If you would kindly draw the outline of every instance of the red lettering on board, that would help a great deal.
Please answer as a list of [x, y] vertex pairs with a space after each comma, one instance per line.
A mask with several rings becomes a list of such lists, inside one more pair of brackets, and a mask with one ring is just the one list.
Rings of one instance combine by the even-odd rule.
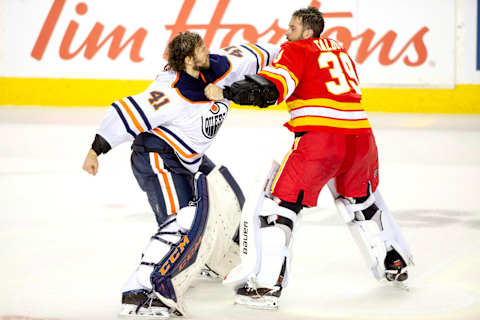
[[[423, 26], [404, 44], [398, 52], [393, 52], [393, 46], [397, 40], [397, 33], [393, 30], [389, 30], [375, 41], [378, 32], [368, 28], [358, 35], [354, 36], [349, 29], [343, 26], [334, 26], [324, 31], [322, 36], [335, 38], [341, 42], [348, 51], [353, 42], [358, 43], [358, 52], [351, 52], [358, 64], [364, 63], [377, 50], [379, 64], [386, 66], [394, 64], [401, 59], [406, 66], [415, 67], [427, 62], [428, 52], [424, 39], [425, 34], [429, 31], [428, 27]], [[166, 30], [171, 32], [165, 48], [172, 38], [180, 32], [189, 30], [194, 31], [204, 31], [204, 38], [207, 48], [211, 46], [215, 37], [221, 31], [227, 30], [221, 42], [219, 47], [228, 47], [236, 35], [240, 35], [248, 42], [266, 41], [275, 44], [281, 44], [286, 30], [280, 27], [278, 19], [273, 20], [272, 24], [265, 31], [259, 31], [254, 25], [245, 23], [235, 24], [224, 23], [223, 19], [231, 0], [218, 0], [209, 22], [202, 24], [189, 24], [188, 21], [194, 10], [197, 0], [184, 0], [174, 23], [165, 25]], [[59, 58], [66, 60], [74, 58], [83, 50], [85, 58], [91, 60], [97, 55], [102, 47], [109, 45], [107, 56], [114, 61], [131, 44], [129, 57], [132, 62], [139, 62], [144, 61], [140, 53], [148, 33], [145, 28], [138, 28], [126, 41], [122, 42], [127, 33], [126, 27], [119, 25], [113, 28], [107, 28], [100, 22], [95, 23], [86, 38], [78, 48], [72, 49], [72, 43], [76, 36], [77, 30], [81, 27], [79, 22], [71, 19], [63, 35], [59, 48]], [[41, 60], [53, 34], [66, 3], [66, 0], [54, 0], [32, 50], [31, 56], [37, 60]], [[328, 19], [343, 18], [353, 18], [353, 12], [324, 12], [324, 17]], [[79, 2], [76, 7], [76, 14], [85, 15], [88, 10], [86, 2]], [[321, 2], [317, 0], [312, 0], [309, 5], [321, 8]], [[412, 58], [406, 51], [411, 47], [417, 56]], [[107, 36], [102, 39], [102, 35], [106, 29], [113, 29]], [[269, 34], [269, 39], [262, 39]]]
[[[101, 37], [105, 27], [102, 23], [97, 22], [79, 48], [71, 52], [71, 46], [72, 42], [79, 27], [79, 23], [73, 20], [71, 20], [62, 39], [59, 50], [59, 54], [62, 59], [67, 60], [74, 58], [84, 49], [84, 57], [91, 60], [110, 39], [111, 41], [107, 56], [114, 61], [131, 42], [131, 48], [129, 57], [132, 62], [140, 62], [144, 59], [139, 55], [148, 32], [145, 28], [140, 28], [122, 44], [122, 40], [126, 33], [126, 27], [119, 25], [101, 41]], [[42, 28], [30, 56], [38, 60], [41, 60], [46, 49], [64, 7], [66, 0], [54, 0], [53, 4]], [[81, 2], [76, 5], [76, 11], [78, 15], [84, 15], [88, 10], [87, 3]]]

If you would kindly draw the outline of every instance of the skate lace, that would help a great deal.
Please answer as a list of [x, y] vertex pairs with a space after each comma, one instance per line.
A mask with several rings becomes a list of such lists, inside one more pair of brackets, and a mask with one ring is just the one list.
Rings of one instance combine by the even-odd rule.
[[273, 288], [258, 288], [254, 278], [250, 278], [245, 285], [244, 288], [248, 293], [254, 292], [257, 296], [262, 296], [268, 293], [273, 293], [281, 289], [280, 287], [276, 286]]
[[145, 309], [147, 309], [150, 314], [151, 315], [155, 315], [154, 311], [152, 310], [152, 306], [154, 298], [155, 297], [151, 295], [153, 294], [149, 294], [142, 303], [140, 303], [137, 307], [135, 311], [135, 312], [137, 315], [141, 308], [145, 307]]
[[150, 309], [152, 302], [153, 299], [147, 295], [147, 296], [143, 302], [138, 305], [135, 311], [136, 314], [138, 314], [139, 310], [150, 300], [149, 304], [149, 308], [147, 309]]
[[249, 293], [254, 292], [258, 295], [260, 295], [257, 289], [257, 286], [254, 278], [252, 277], [250, 277], [244, 287], [247, 292]]

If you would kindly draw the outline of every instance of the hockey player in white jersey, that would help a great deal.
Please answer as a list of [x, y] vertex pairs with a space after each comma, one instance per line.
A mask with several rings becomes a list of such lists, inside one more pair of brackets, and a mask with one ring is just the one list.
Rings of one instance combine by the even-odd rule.
[[133, 141], [131, 160], [132, 170], [142, 190], [146, 192], [159, 226], [158, 232], [153, 236], [143, 252], [140, 264], [125, 285], [122, 295], [122, 316], [140, 316], [167, 317], [172, 314], [181, 315], [185, 313], [183, 298], [193, 278], [204, 265], [223, 277], [239, 262], [238, 229], [244, 198], [241, 190], [227, 168], [215, 165], [205, 154], [219, 130], [229, 110], [229, 100], [211, 101], [204, 94], [205, 87], [211, 83], [224, 87], [244, 78], [246, 74], [257, 73], [274, 59], [280, 48], [270, 45], [246, 44], [223, 49], [211, 55], [200, 37], [197, 33], [184, 32], [177, 35], [168, 45], [168, 66], [145, 91], [137, 95], [124, 98], [112, 103], [98, 129], [82, 168], [94, 176], [98, 170], [98, 156], [123, 143]]

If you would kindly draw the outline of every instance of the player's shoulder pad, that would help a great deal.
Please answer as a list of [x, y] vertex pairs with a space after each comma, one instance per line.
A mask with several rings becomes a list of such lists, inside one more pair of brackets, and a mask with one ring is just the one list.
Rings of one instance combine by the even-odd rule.
[[335, 39], [330, 38], [326, 38], [330, 41], [336, 44], [339, 48], [344, 49], [343, 43]]
[[[298, 59], [303, 59], [308, 51], [308, 47], [306, 42], [304, 41], [306, 40], [300, 40], [298, 41], [290, 41], [286, 42], [281, 45], [281, 49], [277, 58], [277, 60], [280, 56], [285, 57], [285, 53], [287, 53], [289, 57], [289, 60], [295, 61]], [[276, 61], [273, 62], [276, 63]]]
[[291, 49], [295, 50], [297, 48], [301, 47], [300, 41], [288, 41], [281, 44], [281, 50], [291, 50]]
[[176, 80], [177, 74], [176, 72], [170, 71], [162, 71], [158, 73], [155, 79], [154, 83], [171, 83]]
[[204, 75], [208, 83], [213, 82], [222, 77], [227, 73], [228, 73], [231, 68], [231, 63], [226, 56], [217, 54], [209, 54], [210, 68], [207, 70], [202, 72]]
[[329, 47], [330, 47], [334, 50], [345, 50], [343, 44], [339, 41], [335, 39], [329, 38], [321, 38], [319, 39], [327, 40], [329, 43]]
[[311, 41], [300, 40], [298, 41], [290, 41], [286, 42], [281, 45], [281, 51], [285, 52], [289, 52], [289, 54], [292, 54], [297, 55], [302, 54], [302, 52], [306, 51], [311, 43]]

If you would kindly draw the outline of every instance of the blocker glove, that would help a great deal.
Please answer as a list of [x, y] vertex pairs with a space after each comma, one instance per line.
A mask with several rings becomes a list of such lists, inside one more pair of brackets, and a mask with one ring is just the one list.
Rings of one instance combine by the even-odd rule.
[[253, 105], [261, 108], [265, 108], [276, 103], [279, 96], [278, 91], [274, 83], [258, 75], [247, 75], [244, 80], [236, 81], [230, 86], [225, 86], [223, 93], [223, 97], [240, 105]]

